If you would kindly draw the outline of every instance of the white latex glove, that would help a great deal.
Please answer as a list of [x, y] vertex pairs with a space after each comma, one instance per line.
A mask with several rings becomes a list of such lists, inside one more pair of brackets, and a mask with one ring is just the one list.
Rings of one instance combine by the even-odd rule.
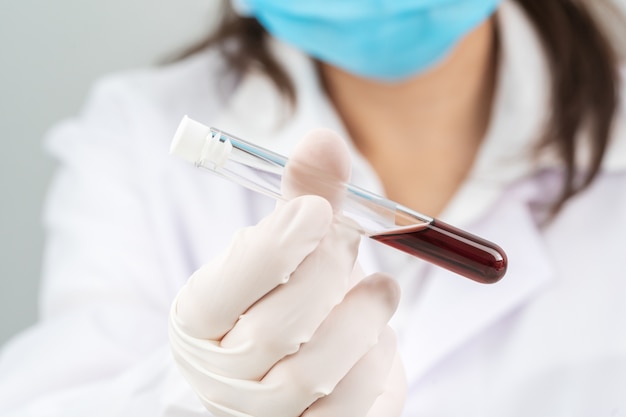
[[345, 143], [329, 131], [315, 131], [307, 136], [291, 157], [292, 169], [285, 174], [283, 191], [294, 199], [278, 206], [274, 212], [255, 226], [241, 230], [223, 254], [199, 269], [182, 289], [173, 304], [170, 319], [170, 338], [172, 351], [181, 371], [206, 407], [216, 416], [291, 417], [301, 416], [348, 417], [394, 417], [400, 414], [405, 396], [404, 373], [396, 352], [395, 337], [387, 323], [397, 306], [399, 295], [397, 285], [390, 278], [377, 274], [364, 279], [355, 264], [360, 236], [355, 230], [338, 221], [330, 203], [338, 204], [342, 194], [331, 186], [316, 186], [307, 174], [299, 169], [298, 161], [322, 161], [322, 169], [337, 182], [347, 181], [350, 163]]

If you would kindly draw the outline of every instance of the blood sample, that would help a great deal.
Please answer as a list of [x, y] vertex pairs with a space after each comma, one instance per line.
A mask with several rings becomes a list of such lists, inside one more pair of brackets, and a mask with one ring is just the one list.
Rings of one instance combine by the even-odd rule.
[[414, 227], [403, 228], [369, 236], [373, 239], [447, 269], [480, 283], [495, 283], [503, 277], [507, 268], [507, 259], [505, 253], [496, 245], [486, 240], [440, 221], [433, 218], [432, 222]]

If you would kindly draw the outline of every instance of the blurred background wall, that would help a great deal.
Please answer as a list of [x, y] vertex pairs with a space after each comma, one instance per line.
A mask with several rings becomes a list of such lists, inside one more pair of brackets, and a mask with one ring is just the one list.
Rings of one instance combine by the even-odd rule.
[[[0, 0], [0, 245], [0, 345], [14, 334], [36, 320], [37, 289], [43, 240], [41, 225], [41, 210], [46, 188], [54, 165], [41, 151], [41, 137], [51, 124], [78, 111], [89, 86], [102, 74], [156, 63], [209, 31], [212, 13], [220, 0]], [[623, 28], [616, 28], [618, 35], [626, 41]], [[596, 6], [603, 0], [588, 0]], [[621, 6], [626, 5], [626, 0], [617, 0]]]
[[158, 63], [208, 32], [218, 0], [0, 0], [0, 345], [14, 334], [36, 320], [37, 289], [43, 240], [41, 225], [41, 211], [46, 188], [53, 169], [53, 163], [41, 150], [41, 140], [44, 132], [56, 121], [77, 113], [93, 80], [106, 73]]

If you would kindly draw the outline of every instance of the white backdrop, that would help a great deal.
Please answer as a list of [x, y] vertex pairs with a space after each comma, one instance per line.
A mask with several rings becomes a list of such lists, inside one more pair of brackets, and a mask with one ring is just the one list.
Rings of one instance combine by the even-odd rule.
[[[89, 86], [96, 78], [105, 73], [155, 63], [205, 33], [209, 27], [213, 10], [219, 0], [0, 0], [0, 129], [1, 135], [0, 172], [0, 344], [36, 319], [37, 288], [43, 239], [40, 214], [46, 187], [53, 168], [52, 163], [41, 151], [41, 139], [44, 132], [54, 122], [77, 112]], [[624, 6], [626, 0], [617, 0]], [[602, 0], [589, 0], [595, 4]]]

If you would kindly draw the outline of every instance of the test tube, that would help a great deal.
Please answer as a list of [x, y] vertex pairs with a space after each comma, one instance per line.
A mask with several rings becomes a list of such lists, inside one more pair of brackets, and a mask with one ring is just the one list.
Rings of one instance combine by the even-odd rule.
[[[356, 228], [363, 235], [394, 248], [480, 283], [495, 283], [503, 277], [507, 268], [507, 257], [503, 250], [494, 243], [416, 211], [352, 184], [331, 184], [341, 187], [344, 197], [341, 201], [340, 214], [351, 220], [345, 222]], [[201, 168], [255, 191], [278, 200], [286, 200], [281, 191], [281, 180], [289, 161], [286, 157], [184, 116], [173, 138], [170, 152]], [[323, 172], [317, 172], [313, 166], [306, 167], [314, 178], [319, 182], [329, 181]]]

